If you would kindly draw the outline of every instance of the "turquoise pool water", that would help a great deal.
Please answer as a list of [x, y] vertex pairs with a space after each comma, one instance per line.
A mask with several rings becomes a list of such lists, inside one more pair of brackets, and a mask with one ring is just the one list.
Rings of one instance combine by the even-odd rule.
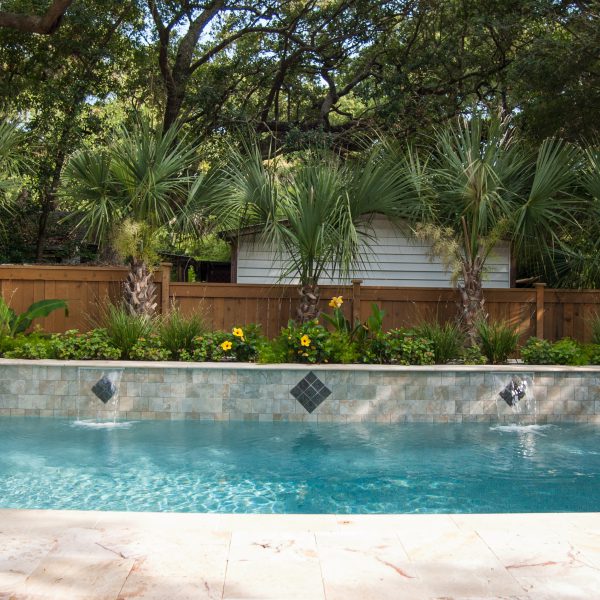
[[50, 419], [0, 418], [0, 507], [144, 511], [267, 513], [380, 513], [600, 511], [600, 427], [577, 425], [523, 427], [492, 427], [483, 424], [321, 425], [286, 423], [138, 422], [110, 428]]

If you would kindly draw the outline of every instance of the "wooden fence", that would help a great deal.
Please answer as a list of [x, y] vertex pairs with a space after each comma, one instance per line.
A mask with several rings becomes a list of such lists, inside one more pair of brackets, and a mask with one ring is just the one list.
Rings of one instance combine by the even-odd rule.
[[[46, 331], [61, 332], [70, 329], [88, 329], [98, 322], [102, 303], [119, 299], [126, 269], [111, 267], [19, 265], [0, 265], [0, 293], [16, 311], [23, 311], [33, 302], [47, 298], [66, 299], [69, 304], [69, 316], [59, 311], [39, 322]], [[170, 265], [166, 264], [155, 275], [158, 291], [160, 312], [165, 313], [173, 306], [178, 306], [184, 314], [199, 312], [212, 329], [228, 329], [236, 325], [260, 322], [266, 335], [274, 337], [293, 315], [299, 297], [296, 286], [272, 285], [204, 283], [174, 283], [170, 281]], [[595, 314], [600, 313], [600, 290], [551, 290], [538, 283], [533, 289], [485, 289], [486, 308], [492, 320], [507, 320], [518, 327], [524, 338], [533, 335], [554, 339], [567, 336], [583, 341], [591, 340], [591, 322]], [[349, 286], [321, 286], [321, 308], [327, 311], [327, 303], [332, 296], [343, 295], [345, 312], [348, 318], [365, 320], [371, 312], [371, 304], [375, 303], [385, 311], [384, 327], [389, 328], [414, 325], [422, 321], [436, 319], [443, 321], [456, 318], [458, 308], [458, 295], [455, 290], [444, 288], [398, 288], [363, 286], [360, 281], [354, 281]]]

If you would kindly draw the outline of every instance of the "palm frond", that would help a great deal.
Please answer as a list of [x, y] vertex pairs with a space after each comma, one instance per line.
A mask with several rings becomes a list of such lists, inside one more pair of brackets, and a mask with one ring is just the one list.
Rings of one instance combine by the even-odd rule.
[[22, 150], [24, 138], [24, 135], [17, 125], [9, 120], [0, 118], [0, 208], [4, 210], [9, 210], [12, 202], [11, 192], [17, 190], [20, 182], [20, 176], [26, 167], [26, 160]]
[[178, 127], [174, 127], [165, 133], [154, 131], [146, 120], [142, 120], [130, 131], [123, 127], [113, 132], [106, 146], [81, 150], [69, 159], [63, 175], [64, 189], [62, 193], [63, 199], [74, 212], [77, 225], [85, 230], [87, 235], [102, 244], [108, 243], [113, 230], [125, 217], [146, 224], [155, 229], [167, 226], [187, 231], [194, 227], [190, 219], [197, 218], [197, 213], [185, 205], [192, 201], [197, 204], [201, 183], [195, 178], [197, 147], [195, 143], [187, 141]]
[[535, 171], [527, 199], [513, 213], [512, 225], [513, 229], [512, 233], [517, 249], [525, 248], [534, 241], [540, 249], [558, 241], [561, 233], [571, 227], [578, 227], [577, 214], [585, 207], [586, 201], [573, 192], [580, 164], [580, 153], [575, 147], [555, 139], [548, 139], [543, 142], [539, 150], [535, 167]]

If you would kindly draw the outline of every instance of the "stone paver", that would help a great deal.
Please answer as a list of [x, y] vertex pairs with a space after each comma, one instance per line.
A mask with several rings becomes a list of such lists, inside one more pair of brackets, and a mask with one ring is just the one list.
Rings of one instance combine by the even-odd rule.
[[222, 515], [0, 510], [0, 599], [21, 600], [219, 600], [592, 600], [600, 597], [600, 514], [452, 515]]

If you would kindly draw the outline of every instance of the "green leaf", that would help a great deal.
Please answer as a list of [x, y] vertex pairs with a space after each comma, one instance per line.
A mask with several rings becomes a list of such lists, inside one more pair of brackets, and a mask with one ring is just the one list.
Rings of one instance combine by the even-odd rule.
[[13, 336], [26, 331], [31, 325], [34, 319], [46, 317], [56, 310], [63, 309], [68, 317], [68, 305], [65, 300], [53, 299], [48, 299], [33, 303], [27, 310], [19, 315], [15, 315], [11, 324], [11, 335]]

